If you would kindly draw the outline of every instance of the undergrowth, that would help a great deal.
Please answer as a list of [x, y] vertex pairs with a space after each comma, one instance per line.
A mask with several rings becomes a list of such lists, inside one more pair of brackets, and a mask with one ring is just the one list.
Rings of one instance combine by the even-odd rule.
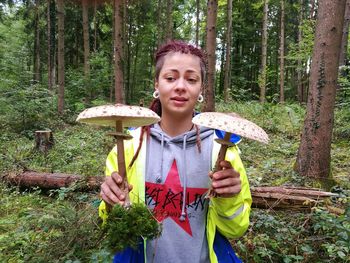
[[[0, 262], [110, 262], [112, 256], [103, 244], [97, 210], [99, 202], [97, 193], [88, 193], [76, 192], [74, 188], [65, 188], [44, 192], [38, 189], [23, 190], [0, 183]], [[308, 212], [263, 210], [252, 209], [251, 224], [246, 234], [241, 239], [231, 241], [236, 251], [245, 262], [349, 262], [350, 252], [350, 229], [349, 198], [350, 144], [348, 135], [350, 131], [349, 109], [340, 106], [336, 110], [332, 148], [332, 172], [335, 185], [331, 190], [338, 193], [340, 197], [329, 201], [329, 206], [339, 208], [336, 213], [325, 206], [316, 207]], [[217, 111], [234, 111], [263, 127], [269, 135], [270, 143], [266, 145], [244, 139], [239, 146], [251, 186], [274, 185], [287, 185], [314, 186], [313, 181], [299, 176], [293, 169], [305, 112], [304, 108], [296, 104], [287, 104], [283, 105], [250, 103], [217, 104]], [[45, 172], [59, 172], [86, 175], [103, 175], [106, 156], [114, 144], [112, 139], [105, 136], [107, 130], [83, 125], [61, 124], [51, 128], [54, 133], [55, 145], [49, 153], [43, 154], [34, 150], [33, 130], [23, 131], [24, 136], [8, 130], [0, 134], [0, 176], [10, 173], [19, 173], [26, 169]]]

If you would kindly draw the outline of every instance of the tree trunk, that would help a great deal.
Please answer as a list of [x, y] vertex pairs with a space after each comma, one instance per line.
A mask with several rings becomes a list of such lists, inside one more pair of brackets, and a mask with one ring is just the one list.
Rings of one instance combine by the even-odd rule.
[[327, 178], [330, 174], [330, 164], [331, 158], [330, 154], [334, 115], [334, 110], [337, 82], [338, 75], [339, 57], [340, 52], [346, 0], [320, 0], [319, 5], [315, 36], [315, 41], [312, 59], [310, 81], [310, 85], [307, 108], [307, 112], [300, 145], [298, 151], [296, 166], [298, 173], [305, 176], [316, 178]]
[[[302, 63], [301, 58], [298, 58], [297, 63], [297, 94], [299, 103], [302, 103], [303, 101], [303, 93], [304, 95], [302, 80], [302, 71], [303, 71], [302, 67]], [[302, 48], [302, 46], [301, 48], [302, 38], [302, 29], [301, 29], [303, 18], [303, 0], [299, 0], [300, 9], [299, 12], [298, 21], [299, 19], [298, 36], [298, 49], [300, 53]]]
[[162, 1], [160, 0], [158, 0], [157, 7], [157, 47], [159, 47], [163, 42], [163, 36], [162, 31], [163, 33], [162, 22]]
[[[128, 36], [127, 35], [128, 42], [126, 46], [125, 47], [126, 50], [125, 55], [126, 53], [125, 61], [126, 61], [125, 65], [124, 78], [125, 82], [124, 89], [125, 87], [126, 101], [127, 101], [131, 99], [131, 84], [132, 86], [131, 79], [131, 60], [134, 55], [133, 56], [134, 48], [131, 46], [132, 44], [131, 40], [133, 36], [132, 28], [134, 26], [131, 21], [131, 17], [129, 15], [128, 22], [128, 29], [126, 32]], [[135, 26], [138, 27], [138, 25]]]
[[280, 103], [284, 103], [284, 59], [284, 48], [285, 28], [285, 13], [284, 0], [281, 0], [281, 12], [280, 31], [280, 99]]
[[228, 0], [227, 3], [227, 23], [226, 42], [226, 58], [225, 65], [224, 84], [224, 102], [227, 102], [229, 99], [230, 78], [230, 70], [231, 48], [231, 44], [232, 32], [231, 34], [232, 28], [232, 0]]
[[62, 115], [64, 110], [64, 92], [65, 86], [64, 57], [64, 0], [57, 0], [57, 6], [58, 28], [58, 112], [61, 116]]
[[[123, 32], [122, 30], [123, 42], [122, 44], [123, 48], [123, 93], [124, 103], [128, 103], [131, 99], [130, 94], [130, 76], [128, 76], [129, 72], [129, 68], [130, 66], [128, 62], [130, 55], [131, 56], [129, 44], [131, 39], [131, 33], [130, 35], [128, 24], [132, 24], [132, 20], [131, 22], [132, 17], [128, 14], [128, 10], [127, 8], [128, 4], [128, 0], [122, 0], [123, 7], [122, 18]], [[124, 76], [127, 75], [127, 78]]]
[[56, 7], [55, 0], [51, 0], [49, 1], [50, 9], [50, 49], [51, 57], [50, 61], [51, 71], [50, 77], [52, 90], [56, 89], [56, 81], [57, 77], [56, 68], [56, 61], [57, 57], [56, 46]]
[[71, 63], [67, 63], [70, 64], [74, 64], [72, 65], [76, 68], [78, 68], [80, 64], [80, 55], [81, 45], [83, 45], [83, 43], [80, 43], [81, 37], [80, 26], [81, 22], [80, 19], [77, 18], [75, 21], [75, 25], [74, 42], [74, 47], [71, 52], [73, 52], [72, 61]]
[[39, 15], [40, 9], [39, 10], [40, 4], [40, 0], [35, 0], [35, 15], [34, 30], [35, 34], [34, 51], [34, 75], [33, 77], [34, 81], [39, 82], [40, 82], [40, 13]]
[[263, 19], [262, 41], [262, 53], [261, 70], [260, 89], [260, 99], [259, 99], [261, 103], [264, 103], [266, 99], [266, 89], [267, 69], [267, 42], [268, 34], [267, 30], [268, 18], [268, 0], [264, 0]]
[[89, 31], [89, 27], [88, 6], [88, 0], [82, 0], [82, 14], [83, 24], [82, 22], [83, 28], [83, 33], [84, 61], [84, 81], [86, 93], [85, 98], [85, 102], [89, 102], [92, 96], [91, 92], [90, 83], [90, 63], [89, 59], [90, 55]]
[[[214, 86], [215, 88], [214, 93], [217, 94], [224, 95], [224, 90], [225, 72], [225, 54], [226, 54], [225, 50], [225, 45], [221, 45], [220, 52], [220, 56], [221, 60], [220, 62], [219, 79], [215, 81], [219, 82], [217, 83], [219, 84]], [[222, 35], [221, 43], [225, 43], [226, 39], [226, 33], [228, 32], [224, 32]]]
[[49, 0], [47, 4], [47, 47], [48, 63], [47, 61], [48, 69], [48, 88], [51, 92], [53, 90], [52, 81], [52, 63], [53, 63], [52, 59], [52, 55], [51, 38], [52, 38], [51, 33], [51, 0]]
[[114, 45], [115, 75], [115, 103], [124, 103], [123, 91], [124, 91], [123, 65], [124, 62], [123, 57], [123, 37], [122, 33], [123, 29], [122, 8], [123, 8], [121, 0], [115, 0], [114, 3]]
[[345, 12], [343, 28], [343, 33], [342, 40], [340, 57], [339, 62], [339, 66], [342, 66], [346, 65], [347, 58], [348, 40], [349, 34], [350, 16], [350, 0], [347, 0], [346, 4], [346, 8]]
[[167, 13], [166, 17], [167, 22], [166, 27], [166, 39], [167, 41], [172, 39], [173, 37], [173, 15], [172, 17], [173, 9], [173, 0], [167, 0]]
[[[132, 78], [132, 84], [130, 90], [130, 99], [132, 98], [132, 94], [133, 94], [136, 88], [137, 70], [137, 65], [139, 57], [139, 45], [140, 41], [136, 42], [136, 46], [134, 48], [134, 54], [135, 54], [133, 63]], [[131, 68], [131, 63], [130, 66]]]
[[216, 55], [215, 56], [216, 49], [216, 24], [217, 14], [218, 0], [208, 0], [207, 11], [207, 17], [206, 40], [206, 48], [208, 59], [208, 66], [207, 83], [204, 94], [205, 100], [202, 111], [215, 111], [214, 91], [215, 79], [215, 75]]
[[93, 20], [94, 26], [94, 44], [93, 48], [94, 52], [97, 52], [97, 29], [98, 25], [97, 16], [97, 0], [94, 0], [94, 22]]
[[197, 47], [199, 44], [199, 35], [200, 19], [199, 17], [200, 13], [200, 0], [196, 0], [196, 36], [195, 43]]

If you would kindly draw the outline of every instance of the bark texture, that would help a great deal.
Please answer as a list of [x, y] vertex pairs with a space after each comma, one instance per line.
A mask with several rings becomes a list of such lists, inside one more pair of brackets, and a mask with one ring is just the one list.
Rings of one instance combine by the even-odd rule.
[[40, 65], [41, 61], [40, 52], [40, 2], [41, 1], [37, 0], [35, 2], [35, 24], [34, 29], [35, 33], [34, 52], [34, 74], [33, 78], [36, 82], [40, 82], [41, 80], [41, 70]]
[[65, 65], [64, 56], [64, 0], [57, 0], [57, 6], [58, 28], [58, 112], [61, 116], [62, 115], [64, 110], [64, 103], [65, 83], [65, 74], [64, 69]]
[[350, 16], [350, 0], [347, 0], [346, 4], [344, 20], [343, 29], [342, 41], [341, 48], [340, 56], [339, 61], [339, 66], [343, 66], [346, 65], [347, 58], [348, 40], [349, 34]]
[[[304, 93], [302, 81], [302, 74], [303, 70], [302, 67], [302, 63], [301, 58], [298, 58], [297, 65], [297, 91], [298, 99], [299, 103], [302, 103], [304, 99], [303, 93], [304, 95]], [[299, 12], [298, 21], [299, 26], [298, 29], [298, 48], [299, 52], [301, 52], [302, 34], [301, 25], [302, 27], [303, 15], [303, 0], [299, 0], [299, 4], [300, 8]]]
[[262, 55], [261, 70], [260, 89], [260, 95], [259, 99], [261, 103], [264, 103], [266, 99], [266, 89], [267, 69], [267, 42], [268, 34], [267, 30], [268, 18], [268, 0], [264, 0], [263, 17], [262, 39]]
[[227, 23], [226, 44], [226, 55], [224, 77], [224, 102], [227, 102], [229, 99], [230, 79], [230, 76], [231, 52], [232, 24], [232, 0], [228, 0], [227, 3]]
[[251, 192], [253, 200], [253, 207], [268, 209], [276, 209], [299, 210], [310, 209], [316, 205], [322, 202], [327, 198], [333, 196], [337, 195], [329, 192], [320, 191], [319, 189], [308, 188], [294, 187], [257, 187], [251, 189]]
[[89, 32], [89, 26], [88, 7], [88, 0], [82, 0], [82, 8], [83, 28], [83, 36], [84, 56], [84, 74], [86, 79], [88, 79], [90, 74], [90, 64], [89, 60], [90, 54]]
[[296, 170], [302, 175], [317, 178], [327, 178], [330, 174], [330, 166], [331, 158], [330, 154], [334, 115], [334, 108], [337, 84], [338, 70], [340, 49], [343, 25], [346, 0], [320, 0], [319, 5], [315, 36], [315, 41], [311, 67], [310, 86], [308, 97], [307, 112], [297, 157]]
[[123, 28], [122, 9], [123, 11], [122, 1], [116, 0], [114, 2], [114, 50], [115, 70], [114, 68], [115, 74], [115, 103], [124, 103], [124, 99], [123, 92], [124, 88], [123, 65], [124, 62], [123, 57]]
[[167, 9], [166, 14], [167, 12], [166, 23], [166, 39], [167, 41], [172, 39], [173, 37], [173, 15], [172, 17], [173, 9], [173, 0], [167, 0]]
[[44, 153], [46, 153], [52, 148], [54, 144], [54, 140], [53, 136], [52, 131], [35, 131], [35, 149], [40, 151]]
[[51, 0], [49, 0], [47, 6], [47, 45], [47, 49], [48, 63], [47, 61], [48, 67], [48, 89], [51, 90], [53, 89], [52, 82], [52, 56], [51, 37], [52, 39], [51, 32]]
[[7, 181], [12, 184], [15, 184], [21, 187], [39, 187], [45, 189], [57, 189], [63, 187], [70, 187], [73, 183], [77, 183], [81, 182], [81, 188], [94, 189], [98, 189], [102, 183], [105, 177], [84, 177], [80, 175], [69, 174], [59, 173], [42, 173], [31, 171], [27, 171], [18, 175], [9, 175], [5, 177], [5, 181]]
[[208, 59], [208, 65], [207, 84], [205, 88], [204, 97], [205, 99], [202, 111], [215, 111], [214, 91], [215, 89], [215, 77], [216, 55], [216, 24], [217, 16], [218, 0], [208, 0], [207, 11], [207, 17], [206, 40], [206, 48]]
[[284, 58], [284, 50], [285, 40], [284, 42], [285, 36], [285, 5], [284, 0], [281, 0], [280, 5], [281, 3], [281, 9], [280, 13], [281, 17], [280, 22], [280, 99], [280, 103], [284, 103]]

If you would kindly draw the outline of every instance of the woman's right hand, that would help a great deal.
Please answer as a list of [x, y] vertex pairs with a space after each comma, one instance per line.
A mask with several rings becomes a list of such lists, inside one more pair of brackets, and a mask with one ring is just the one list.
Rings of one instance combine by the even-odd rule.
[[[128, 187], [125, 187], [126, 182], [123, 182], [123, 178], [116, 172], [112, 172], [111, 176], [106, 176], [105, 181], [102, 183], [101, 188], [100, 195], [101, 197], [108, 205], [113, 206], [116, 204], [124, 205], [124, 203], [127, 199], [128, 192], [132, 190], [132, 185], [128, 185]], [[126, 188], [128, 188], [128, 191], [125, 191]]]

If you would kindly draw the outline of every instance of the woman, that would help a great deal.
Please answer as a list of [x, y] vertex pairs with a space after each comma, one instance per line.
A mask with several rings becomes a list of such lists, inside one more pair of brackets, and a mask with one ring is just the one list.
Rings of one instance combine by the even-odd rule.
[[[205, 59], [201, 49], [180, 41], [172, 41], [161, 47], [156, 54], [155, 90], [153, 95], [155, 99], [150, 108], [161, 116], [161, 121], [157, 124], [133, 131], [134, 140], [125, 144], [126, 163], [129, 167], [127, 173], [131, 191], [130, 198], [133, 202], [145, 202], [163, 226], [162, 235], [156, 240], [145, 241], [145, 249], [141, 246], [139, 251], [125, 251], [115, 256], [115, 262], [130, 262], [136, 258], [142, 262], [145, 258], [149, 262], [239, 262], [225, 237], [236, 238], [242, 235], [248, 228], [251, 199], [247, 177], [236, 146], [228, 148], [225, 161], [220, 163], [222, 170], [210, 174], [220, 146], [214, 140], [214, 130], [193, 125], [192, 120], [196, 103], [203, 100], [201, 93], [205, 77]], [[112, 205], [125, 202], [125, 195], [120, 188], [122, 180], [117, 171], [116, 147], [107, 157], [106, 178], [101, 187], [101, 196], [104, 201], [99, 208], [102, 219], [106, 217], [105, 203]], [[204, 197], [211, 186], [217, 195], [209, 200]]]

